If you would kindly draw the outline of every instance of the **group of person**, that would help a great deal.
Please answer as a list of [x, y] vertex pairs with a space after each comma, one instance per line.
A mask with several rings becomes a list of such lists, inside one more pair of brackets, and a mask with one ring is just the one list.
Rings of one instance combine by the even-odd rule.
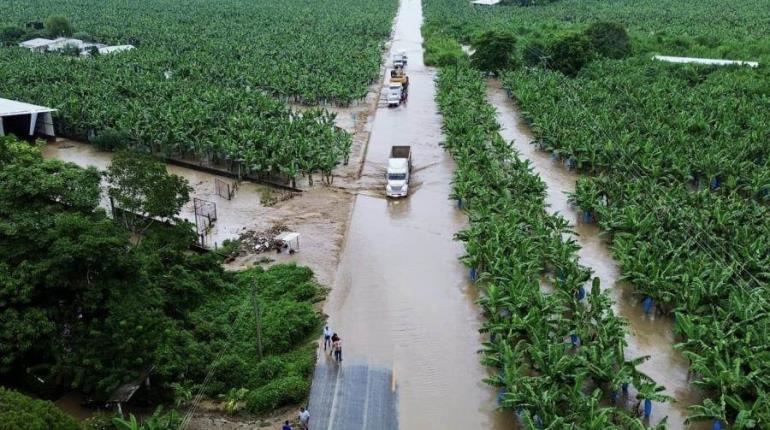
[[[299, 430], [309, 430], [309, 425], [310, 413], [308, 409], [301, 407], [298, 417], [299, 425]], [[290, 424], [290, 423], [287, 419], [282, 427], [282, 430], [294, 430]]]
[[337, 333], [333, 333], [328, 326], [325, 326], [323, 331], [324, 341], [324, 351], [326, 351], [328, 346], [330, 350], [330, 355], [333, 355], [336, 362], [341, 364], [342, 358], [342, 340]]
[[[332, 355], [337, 363], [341, 363], [342, 359], [342, 340], [337, 333], [332, 333], [331, 329], [327, 326], [325, 326], [323, 331], [324, 345], [324, 351], [329, 350], [331, 355]], [[298, 417], [299, 425], [299, 430], [309, 430], [309, 425], [310, 413], [308, 409], [301, 407]], [[287, 419], [282, 427], [282, 430], [294, 430]]]

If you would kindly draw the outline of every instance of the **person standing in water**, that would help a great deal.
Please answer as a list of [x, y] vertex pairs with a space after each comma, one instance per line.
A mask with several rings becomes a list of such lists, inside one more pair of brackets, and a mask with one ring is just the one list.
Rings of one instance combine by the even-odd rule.
[[340, 339], [336, 332], [335, 332], [331, 338], [331, 342], [330, 355], [333, 355], [334, 353], [334, 344]]
[[327, 349], [327, 344], [330, 348], [332, 344], [331, 337], [331, 331], [327, 325], [323, 330], [324, 342], [324, 351], [328, 350]]
[[309, 423], [310, 415], [309, 411], [305, 408], [301, 406], [300, 412], [298, 417], [300, 422], [300, 428], [303, 430], [309, 430]]
[[341, 363], [342, 359], [342, 339], [338, 338], [336, 342], [333, 343], [334, 354], [335, 360], [337, 363]]

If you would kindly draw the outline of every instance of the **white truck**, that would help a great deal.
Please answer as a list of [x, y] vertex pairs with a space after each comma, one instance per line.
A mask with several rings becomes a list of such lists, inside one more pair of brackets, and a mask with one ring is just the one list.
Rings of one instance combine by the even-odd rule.
[[388, 161], [386, 193], [387, 197], [403, 197], [407, 196], [412, 167], [411, 146], [392, 146]]
[[399, 106], [404, 99], [404, 93], [402, 84], [397, 82], [390, 82], [388, 86], [387, 95], [387, 101], [388, 107], [392, 107]]
[[406, 66], [407, 64], [407, 56], [405, 52], [406, 51], [400, 51], [394, 55], [393, 58], [393, 67], [396, 68], [402, 68]]

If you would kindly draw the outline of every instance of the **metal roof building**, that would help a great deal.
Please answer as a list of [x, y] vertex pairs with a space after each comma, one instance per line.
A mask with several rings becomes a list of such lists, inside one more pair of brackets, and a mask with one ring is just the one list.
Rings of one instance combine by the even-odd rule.
[[498, 4], [502, 0], [475, 0], [470, 2], [473, 4], [476, 5], [483, 5], [490, 6]]
[[54, 136], [54, 131], [52, 115], [56, 110], [51, 108], [39, 106], [7, 99], [0, 98], [0, 136], [12, 133], [21, 138], [31, 137], [36, 135], [49, 136]]
[[54, 40], [42, 38], [36, 38], [19, 43], [20, 47], [28, 49], [32, 51], [46, 51], [49, 45], [54, 42]]

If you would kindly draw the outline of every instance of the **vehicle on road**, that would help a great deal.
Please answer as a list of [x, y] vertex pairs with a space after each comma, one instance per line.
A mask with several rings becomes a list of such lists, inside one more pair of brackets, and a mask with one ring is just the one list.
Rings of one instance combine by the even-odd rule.
[[392, 146], [388, 160], [386, 194], [389, 197], [404, 197], [408, 195], [409, 185], [412, 167], [412, 155], [410, 146]]
[[393, 67], [396, 68], [402, 68], [406, 66], [408, 60], [405, 51], [400, 51], [394, 55], [393, 58]]
[[399, 105], [406, 100], [407, 94], [402, 84], [397, 82], [391, 82], [388, 87], [387, 98], [387, 102], [389, 107], [395, 107]]
[[390, 78], [388, 86], [387, 101], [389, 107], [395, 107], [406, 101], [408, 97], [409, 79], [402, 69], [391, 69]]

